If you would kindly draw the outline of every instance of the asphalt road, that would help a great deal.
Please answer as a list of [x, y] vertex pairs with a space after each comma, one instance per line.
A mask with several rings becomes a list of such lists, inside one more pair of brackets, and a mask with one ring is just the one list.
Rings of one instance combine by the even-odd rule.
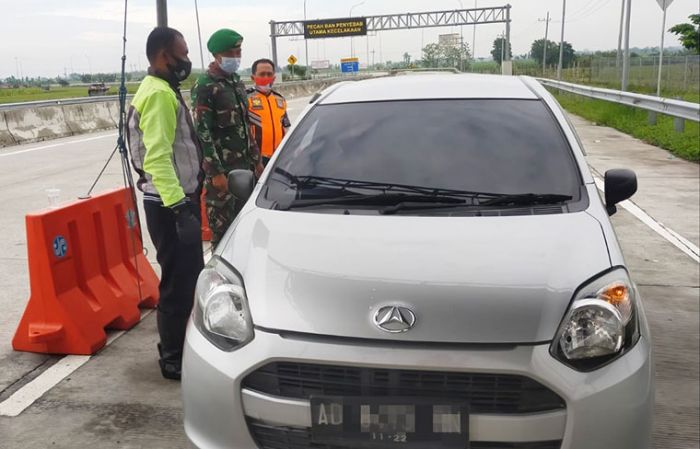
[[[63, 201], [84, 195], [114, 147], [116, 133], [110, 132], [0, 149], [0, 231], [0, 373], [0, 448], [187, 448], [183, 430], [179, 384], [160, 378], [155, 348], [157, 337], [154, 315], [146, 316], [140, 324], [126, 334], [111, 334], [114, 341], [93, 358], [61, 357], [12, 352], [10, 342], [29, 295], [24, 214], [47, 207], [46, 188], [60, 188]], [[639, 174], [640, 190], [629, 205], [612, 218], [631, 271], [640, 288], [652, 328], [657, 365], [657, 403], [654, 436], [656, 449], [699, 449], [699, 317], [700, 271], [696, 249], [700, 238], [700, 166], [676, 159], [667, 152], [640, 142], [614, 130], [572, 118], [589, 153], [589, 163], [599, 175], [611, 167], [629, 167]], [[97, 186], [97, 191], [122, 185], [120, 161], [114, 159]], [[32, 404], [16, 417], [4, 416], [12, 403], [24, 401]], [[292, 119], [302, 111], [309, 98], [300, 98], [289, 101]], [[80, 365], [78, 369], [65, 376], [64, 370]], [[155, 261], [151, 249], [149, 259]]]

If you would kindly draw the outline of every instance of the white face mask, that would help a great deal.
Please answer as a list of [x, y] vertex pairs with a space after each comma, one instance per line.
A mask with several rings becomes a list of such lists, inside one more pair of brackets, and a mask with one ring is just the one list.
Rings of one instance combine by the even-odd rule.
[[224, 57], [222, 56], [218, 66], [225, 72], [229, 74], [235, 73], [240, 68], [241, 58], [236, 58]]

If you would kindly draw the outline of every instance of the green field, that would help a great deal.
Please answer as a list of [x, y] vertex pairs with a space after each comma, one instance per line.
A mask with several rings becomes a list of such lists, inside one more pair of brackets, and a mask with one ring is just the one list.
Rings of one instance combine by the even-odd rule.
[[648, 143], [668, 150], [677, 156], [690, 161], [700, 162], [700, 124], [696, 122], [686, 121], [684, 133], [675, 132], [673, 118], [666, 116], [658, 115], [657, 125], [648, 125], [648, 112], [640, 109], [599, 100], [591, 99], [576, 95], [563, 92], [558, 93], [555, 89], [550, 89], [562, 106], [568, 111], [601, 125], [608, 126], [640, 139]]
[[[67, 87], [60, 87], [52, 88], [48, 91], [38, 88], [0, 89], [0, 104], [14, 103], [34, 101], [51, 100], [70, 98], [88, 97], [88, 86], [69, 86]], [[138, 84], [130, 84], [126, 86], [129, 93], [134, 93], [138, 87]], [[119, 92], [117, 86], [112, 86], [106, 95], [115, 95]]]

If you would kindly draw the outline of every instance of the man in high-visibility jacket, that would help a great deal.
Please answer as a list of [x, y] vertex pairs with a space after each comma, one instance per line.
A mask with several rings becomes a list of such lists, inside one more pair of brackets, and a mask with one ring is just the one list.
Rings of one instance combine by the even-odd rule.
[[282, 95], [272, 89], [275, 79], [275, 66], [272, 60], [266, 59], [261, 59], [254, 62], [252, 66], [252, 79], [256, 86], [248, 90], [248, 105], [251, 135], [255, 138], [261, 153], [263, 164], [266, 165], [291, 125], [287, 112], [287, 106], [286, 101]]
[[192, 310], [197, 279], [204, 266], [201, 235], [200, 206], [200, 194], [204, 177], [201, 169], [202, 155], [188, 108], [180, 92], [180, 84], [187, 79], [191, 71], [187, 45], [180, 31], [165, 27], [154, 28], [148, 37], [146, 51], [150, 66], [133, 99], [129, 110], [127, 136], [133, 165], [139, 176], [138, 187], [142, 192], [147, 227], [156, 252], [156, 258], [161, 267], [160, 298], [157, 314], [157, 324], [160, 340], [158, 346], [162, 376], [169, 379], [180, 379], [182, 355], [187, 323]]

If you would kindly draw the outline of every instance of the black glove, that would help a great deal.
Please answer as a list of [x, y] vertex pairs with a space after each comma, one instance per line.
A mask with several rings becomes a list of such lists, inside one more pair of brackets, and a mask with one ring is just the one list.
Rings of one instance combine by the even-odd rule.
[[193, 210], [194, 208], [188, 200], [177, 204], [171, 208], [175, 214], [176, 224], [176, 229], [179, 240], [182, 244], [187, 245], [201, 244], [201, 224]]

